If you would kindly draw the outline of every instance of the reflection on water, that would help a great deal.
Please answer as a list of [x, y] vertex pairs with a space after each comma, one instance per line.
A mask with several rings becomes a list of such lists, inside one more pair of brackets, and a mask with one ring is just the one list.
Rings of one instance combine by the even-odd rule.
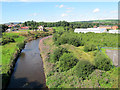
[[44, 72], [43, 66], [42, 59], [40, 56], [39, 47], [38, 48], [39, 42], [40, 39], [38, 39], [27, 43], [25, 46], [24, 50], [22, 50], [21, 54], [17, 61], [15, 66], [14, 71], [11, 77], [10, 84], [9, 83], [8, 88], [39, 88], [43, 87], [42, 88], [46, 87], [45, 77]]

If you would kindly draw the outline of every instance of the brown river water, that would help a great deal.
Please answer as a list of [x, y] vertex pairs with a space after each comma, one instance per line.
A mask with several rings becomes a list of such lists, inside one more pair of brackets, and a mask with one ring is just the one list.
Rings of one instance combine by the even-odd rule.
[[46, 83], [45, 76], [44, 72], [42, 59], [40, 55], [39, 47], [37, 46], [39, 46], [39, 42], [41, 38], [34, 40], [27, 43], [26, 43], [25, 47], [22, 51], [21, 54], [18, 59], [15, 65], [14, 71], [11, 77], [10, 82], [8, 86], [8, 90], [10, 88], [34, 88], [32, 89], [37, 88], [44, 88], [46, 87]]

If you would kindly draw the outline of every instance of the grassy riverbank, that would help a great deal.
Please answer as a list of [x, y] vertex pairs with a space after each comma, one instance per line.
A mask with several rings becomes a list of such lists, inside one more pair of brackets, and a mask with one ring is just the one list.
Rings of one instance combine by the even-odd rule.
[[[59, 62], [57, 62], [55, 63], [50, 61], [49, 57], [50, 57], [49, 55], [54, 52], [54, 49], [58, 49], [56, 48], [60, 47], [55, 45], [53, 40], [52, 37], [48, 37], [50, 38], [46, 38], [42, 40], [41, 40], [40, 44], [39, 44], [41, 52], [41, 57], [42, 55], [45, 70], [46, 82], [48, 88], [118, 88], [118, 67], [115, 67], [110, 70], [106, 71], [98, 69], [94, 69], [85, 79], [82, 78], [77, 76], [76, 73], [76, 67], [78, 66], [75, 66], [67, 71], [62, 72], [57, 69], [58, 67]], [[85, 52], [84, 50], [84, 46], [75, 47], [75, 46], [67, 44], [62, 44], [61, 47], [67, 48], [68, 51], [71, 52], [73, 56], [74, 56], [79, 60], [84, 60], [89, 61], [92, 65], [96, 64], [94, 62], [95, 55], [97, 51], [98, 52], [97, 50], [89, 52]], [[66, 64], [67, 66], [67, 63]]]

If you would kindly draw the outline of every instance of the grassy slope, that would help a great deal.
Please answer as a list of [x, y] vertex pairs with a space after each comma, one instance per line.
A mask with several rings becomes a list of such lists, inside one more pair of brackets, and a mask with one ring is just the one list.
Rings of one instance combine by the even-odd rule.
[[[99, 70], [95, 70], [90, 76], [89, 74], [89, 78], [84, 81], [81, 81], [81, 78], [78, 78], [74, 73], [74, 69], [75, 67], [71, 69], [66, 72], [62, 72], [60, 73], [55, 71], [56, 65], [57, 64], [50, 63], [46, 60], [48, 59], [43, 57], [46, 57], [48, 52], [52, 52], [50, 51], [54, 49], [54, 48], [58, 48], [53, 44], [52, 38], [48, 38], [50, 39], [45, 39], [44, 41], [44, 45], [45, 45], [43, 49], [42, 51], [41, 49], [41, 52], [43, 59], [45, 71], [46, 77], [46, 81], [47, 81], [46, 83], [49, 88], [63, 87], [66, 88], [74, 88], [74, 87], [78, 88], [82, 87], [83, 88], [88, 88], [109, 87], [109, 88], [112, 87], [117, 87], [118, 83], [117, 81], [118, 79], [118, 68], [114, 68], [110, 71], [107, 72]], [[92, 52], [87, 53], [83, 51], [83, 47], [75, 47], [71, 45], [66, 44], [61, 46], [68, 48], [69, 52], [70, 51], [79, 59], [89, 60], [92, 64], [93, 63], [94, 55], [94, 53]], [[44, 48], [46, 48], [47, 46], [46, 52]]]
[[[17, 38], [15, 38], [15, 42], [13, 43], [9, 43], [2, 46], [1, 45], [2, 49], [2, 73], [7, 73], [10, 68], [9, 66], [11, 61], [11, 57], [12, 59], [14, 54], [15, 54], [16, 50], [20, 49], [16, 46], [17, 44], [18, 43], [24, 41], [25, 37], [21, 36]], [[17, 34], [15, 33], [6, 33], [6, 35], [10, 35], [10, 36], [14, 35], [18, 35], [18, 32]]]
[[57, 30], [55, 31], [60, 31], [65, 29], [61, 26], [62, 27], [53, 27], [53, 29]]

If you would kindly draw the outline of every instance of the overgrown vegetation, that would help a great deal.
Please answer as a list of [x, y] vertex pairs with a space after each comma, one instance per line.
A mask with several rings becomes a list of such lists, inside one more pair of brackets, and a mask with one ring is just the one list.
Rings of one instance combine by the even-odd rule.
[[119, 46], [120, 48], [120, 43], [118, 43], [118, 38], [120, 34], [119, 35], [117, 34], [101, 33], [89, 33], [83, 34], [85, 33], [78, 33], [80, 34], [76, 33], [63, 31], [61, 34], [56, 32], [53, 36], [53, 39], [56, 45], [67, 44], [65, 43], [73, 45], [79, 47], [77, 46], [82, 46], [88, 44], [93, 46], [89, 46], [92, 47], [94, 46], [92, 45], [93, 43], [95, 47], [99, 46], [100, 47], [117, 47]]
[[78, 60], [75, 58], [77, 57], [75, 57], [70, 53], [64, 53], [60, 58], [58, 64], [59, 71], [62, 71], [60, 72], [66, 71], [72, 68], [77, 64]]
[[87, 52], [97, 50], [96, 46], [93, 44], [87, 43], [89, 44], [84, 45], [84, 51]]
[[88, 61], [84, 60], [80, 60], [78, 64], [77, 64], [75, 69], [75, 73], [78, 77], [82, 77], [84, 79], [90, 75], [88, 74], [91, 74], [95, 69], [94, 65], [93, 65]]
[[[49, 88], [104, 88], [119, 87], [114, 83], [118, 84], [118, 81], [114, 81], [118, 79], [118, 72], [117, 74], [118, 67], [114, 67], [111, 60], [106, 56], [104, 52], [100, 52], [100, 47], [118, 47], [118, 34], [97, 33], [89, 33], [83, 34], [85, 33], [79, 33], [79, 34], [63, 30], [57, 30], [53, 36], [52, 38], [44, 40], [44, 45], [45, 45], [41, 51], [41, 53], [44, 57], [43, 56], [43, 61], [44, 61], [46, 77], [47, 81], [46, 82]], [[55, 55], [56, 58], [56, 50], [60, 47], [66, 48], [68, 52], [61, 53], [61, 56], [60, 53], [60, 49], [59, 52], [59, 58], [58, 58], [55, 60], [54, 58], [50, 59], [51, 57]], [[45, 53], [49, 53], [48, 57], [49, 59], [44, 58], [47, 54]], [[55, 62], [51, 62], [52, 59]], [[46, 47], [47, 49], [47, 50], [45, 49]]]
[[98, 67], [98, 69], [107, 71], [111, 69], [112, 67], [112, 63], [110, 59], [111, 58], [106, 57], [104, 54], [99, 52], [96, 56], [94, 62], [95, 60], [95, 65], [97, 69]]
[[50, 61], [51, 62], [55, 62], [59, 61], [59, 59], [63, 54], [64, 53], [69, 53], [69, 51], [65, 48], [59, 47], [53, 51], [53, 54], [51, 54], [49, 62]]

